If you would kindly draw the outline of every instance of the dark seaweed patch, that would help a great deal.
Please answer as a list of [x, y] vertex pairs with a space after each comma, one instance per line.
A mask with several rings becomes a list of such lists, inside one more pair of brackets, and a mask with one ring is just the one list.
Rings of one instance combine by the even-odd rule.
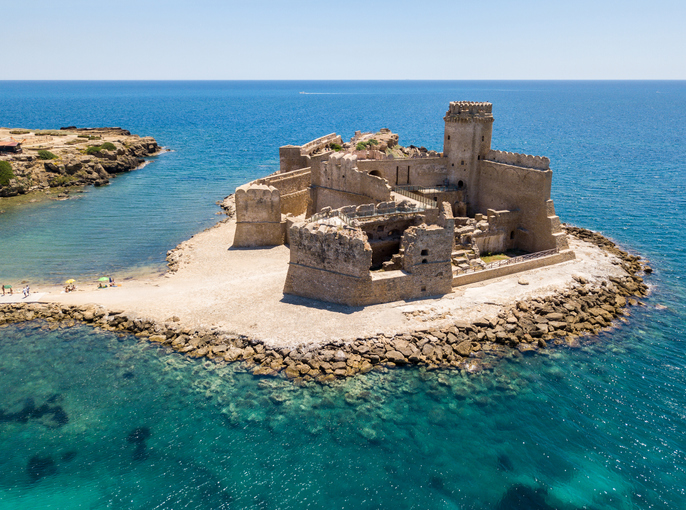
[[497, 466], [500, 471], [506, 471], [510, 472], [514, 470], [514, 468], [511, 459], [506, 454], [500, 453], [497, 458]]
[[135, 374], [131, 371], [127, 371], [122, 374], [122, 377], [125, 379], [131, 379], [135, 377]]
[[496, 506], [494, 510], [554, 510], [554, 507], [545, 502], [545, 497], [547, 493], [544, 489], [535, 489], [522, 484], [516, 484], [511, 486], [503, 496]]
[[57, 467], [52, 457], [48, 456], [44, 457], [37, 455], [29, 459], [27, 466], [27, 473], [32, 481], [36, 482], [42, 478], [55, 474], [57, 471]]
[[64, 453], [63, 453], [61, 457], [61, 461], [68, 462], [72, 460], [76, 457], [77, 453], [76, 451], [68, 451]]
[[138, 427], [130, 432], [127, 438], [128, 443], [137, 444], [133, 454], [133, 460], [139, 461], [147, 459], [148, 455], [146, 441], [152, 433], [148, 427]]
[[[49, 405], [57, 399], [52, 397], [45, 403], [36, 408], [34, 398], [27, 398], [24, 402], [22, 409], [16, 412], [12, 413], [0, 409], [0, 423], [5, 422], [26, 423], [31, 419], [42, 420], [43, 424], [50, 427], [60, 427], [69, 422], [69, 417], [62, 407], [58, 405]], [[42, 418], [47, 417], [47, 419]]]
[[146, 441], [150, 437], [151, 433], [149, 427], [138, 427], [130, 432], [126, 440], [130, 443], [141, 443]]

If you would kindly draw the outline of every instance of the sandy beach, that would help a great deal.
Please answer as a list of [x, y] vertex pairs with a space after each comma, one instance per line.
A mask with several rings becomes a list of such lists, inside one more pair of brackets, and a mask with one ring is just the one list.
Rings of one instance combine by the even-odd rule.
[[441, 297], [381, 304], [358, 309], [282, 294], [290, 252], [286, 246], [257, 249], [232, 249], [235, 220], [226, 220], [178, 245], [179, 263], [178, 271], [124, 281], [119, 287], [98, 289], [97, 282], [77, 281], [77, 292], [67, 293], [60, 287], [38, 287], [27, 299], [22, 299], [21, 289], [15, 289], [15, 296], [0, 296], [0, 303], [17, 302], [50, 302], [71, 305], [96, 304], [160, 323], [174, 321], [187, 328], [218, 329], [259, 339], [268, 345], [290, 347], [306, 344], [315, 345], [338, 339], [349, 341], [383, 332], [389, 334], [444, 327], [460, 321], [470, 322], [481, 317], [494, 317], [504, 307], [518, 300], [547, 295], [572, 284], [575, 276], [582, 276], [590, 282], [604, 280], [609, 275], [621, 276], [625, 274], [613, 256], [591, 244], [570, 238], [577, 259], [560, 264], [457, 288], [453, 292]]

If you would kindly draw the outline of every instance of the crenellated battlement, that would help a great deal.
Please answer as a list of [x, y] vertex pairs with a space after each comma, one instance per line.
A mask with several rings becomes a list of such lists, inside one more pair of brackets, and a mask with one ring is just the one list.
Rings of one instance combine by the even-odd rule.
[[493, 122], [492, 109], [492, 104], [488, 102], [458, 101], [454, 102], [450, 102], [449, 109], [446, 113], [444, 120], [450, 122], [473, 121]]
[[516, 166], [541, 170], [548, 170], [550, 167], [550, 162], [549, 158], [541, 156], [537, 156], [508, 152], [504, 151], [490, 150], [485, 159], [494, 162]]

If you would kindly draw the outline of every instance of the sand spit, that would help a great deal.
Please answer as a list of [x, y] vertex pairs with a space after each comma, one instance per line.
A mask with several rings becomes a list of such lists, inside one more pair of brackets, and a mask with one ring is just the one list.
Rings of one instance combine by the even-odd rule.
[[582, 343], [626, 314], [625, 306], [639, 304], [635, 297], [644, 296], [648, 290], [639, 273], [652, 271], [636, 256], [626, 253], [600, 234], [574, 227], [566, 227], [577, 258], [572, 261], [455, 289], [454, 293], [437, 298], [353, 308], [282, 295], [289, 254], [285, 246], [262, 249], [230, 249], [236, 222], [228, 219], [180, 244], [168, 257], [176, 270], [159, 277], [137, 279], [115, 288], [81, 290], [67, 295], [59, 288], [41, 289], [40, 303], [14, 302], [0, 307], [0, 324], [39, 319], [48, 320], [47, 329], [84, 322], [109, 331], [134, 334], [141, 339], [162, 344], [190, 356], [224, 362], [241, 361], [257, 375], [283, 375], [298, 380], [328, 381], [358, 373], [410, 364], [475, 372], [487, 369], [501, 356], [534, 354], [553, 346], [580, 347]]

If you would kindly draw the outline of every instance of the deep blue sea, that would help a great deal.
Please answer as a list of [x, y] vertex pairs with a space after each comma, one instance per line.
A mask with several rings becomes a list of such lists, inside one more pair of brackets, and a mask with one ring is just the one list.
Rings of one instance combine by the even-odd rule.
[[686, 82], [274, 82], [0, 82], [0, 126], [34, 128], [118, 126], [153, 137], [170, 150], [142, 169], [118, 177], [104, 188], [88, 188], [74, 200], [20, 205], [0, 199], [0, 281], [60, 282], [65, 279], [163, 269], [166, 251], [218, 220], [216, 203], [242, 183], [277, 170], [279, 145], [298, 144], [334, 131], [348, 139], [357, 130], [369, 131], [387, 127], [400, 134], [400, 142], [442, 151], [443, 116], [450, 100], [492, 101], [494, 107], [493, 148], [549, 156], [554, 173], [552, 194], [561, 220], [601, 232], [631, 251], [647, 257], [656, 273], [647, 279], [653, 291], [620, 327], [601, 335], [598, 342], [578, 350], [555, 350], [542, 357], [506, 359], [492, 371], [468, 377], [454, 371], [426, 371], [414, 368], [358, 376], [332, 386], [298, 387], [282, 379], [258, 379], [235, 365], [223, 366], [184, 357], [130, 337], [121, 338], [83, 326], [51, 331], [40, 321], [0, 328], [0, 509], [74, 508], [193, 509], [406, 508], [429, 509], [686, 509], [686, 269]]

